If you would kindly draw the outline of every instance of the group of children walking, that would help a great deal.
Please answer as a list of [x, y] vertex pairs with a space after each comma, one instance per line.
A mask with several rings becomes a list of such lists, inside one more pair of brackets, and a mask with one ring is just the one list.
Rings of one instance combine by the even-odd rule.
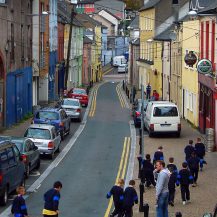
[[[193, 140], [189, 140], [189, 144], [184, 148], [185, 156], [186, 161], [182, 163], [182, 168], [178, 171], [177, 167], [174, 163], [174, 158], [172, 157], [169, 158], [169, 162], [167, 168], [170, 172], [170, 177], [168, 185], [169, 193], [169, 204], [174, 207], [174, 202], [176, 187], [180, 185], [181, 195], [182, 201], [184, 206], [188, 202], [190, 202], [190, 192], [189, 187], [192, 183], [192, 187], [197, 187], [197, 183], [199, 168], [202, 172], [203, 166], [207, 162], [204, 160], [205, 152], [205, 145], [202, 143], [200, 138], [197, 138], [197, 143], [193, 147]], [[155, 166], [155, 162], [159, 160], [164, 161], [163, 147], [161, 145], [154, 154], [153, 159], [153, 163], [151, 162], [151, 158], [149, 154], [147, 154], [144, 160], [140, 157], [137, 159], [140, 161], [141, 167], [140, 177], [142, 182], [146, 184], [146, 187], [149, 187], [151, 185], [156, 186], [156, 178], [154, 175]]]

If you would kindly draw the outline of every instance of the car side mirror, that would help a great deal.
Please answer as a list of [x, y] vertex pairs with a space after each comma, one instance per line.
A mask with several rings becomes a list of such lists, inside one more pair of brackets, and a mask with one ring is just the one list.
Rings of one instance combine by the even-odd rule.
[[38, 147], [34, 145], [33, 148], [34, 151], [38, 150]]

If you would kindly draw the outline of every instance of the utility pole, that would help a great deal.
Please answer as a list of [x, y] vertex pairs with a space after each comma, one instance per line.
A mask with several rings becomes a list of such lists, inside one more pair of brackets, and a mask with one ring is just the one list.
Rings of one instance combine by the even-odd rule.
[[70, 27], [69, 36], [68, 47], [67, 54], [66, 67], [64, 79], [64, 87], [67, 91], [67, 85], [69, 70], [69, 65], [71, 50], [72, 33], [73, 21], [75, 14], [76, 14], [74, 10], [75, 4], [72, 5], [70, 20]]

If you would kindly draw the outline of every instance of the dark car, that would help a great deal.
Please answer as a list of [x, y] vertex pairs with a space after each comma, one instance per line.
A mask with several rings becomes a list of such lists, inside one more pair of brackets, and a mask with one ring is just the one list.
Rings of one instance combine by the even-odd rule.
[[25, 174], [25, 167], [21, 157], [21, 155], [18, 149], [15, 144], [8, 140], [4, 138], [0, 138], [0, 204], [5, 206], [8, 200], [8, 195], [12, 192], [19, 186], [24, 184]]
[[57, 132], [60, 133], [61, 139], [63, 140], [65, 136], [66, 135], [70, 133], [70, 125], [71, 121], [70, 117], [68, 117], [64, 109], [60, 108], [45, 108], [38, 110], [34, 115], [33, 124], [46, 124], [55, 126]]
[[[134, 104], [133, 105], [132, 110], [132, 114], [134, 121], [134, 123], [136, 127], [140, 127], [141, 125], [141, 114], [142, 100], [140, 99], [136, 99]], [[144, 100], [144, 111], [145, 113], [149, 100]]]

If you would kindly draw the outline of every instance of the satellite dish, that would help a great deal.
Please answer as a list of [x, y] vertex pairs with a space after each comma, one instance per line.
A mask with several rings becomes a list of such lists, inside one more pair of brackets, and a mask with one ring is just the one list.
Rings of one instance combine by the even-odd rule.
[[174, 32], [170, 32], [169, 37], [172, 41], [175, 41], [177, 38], [177, 34]]

